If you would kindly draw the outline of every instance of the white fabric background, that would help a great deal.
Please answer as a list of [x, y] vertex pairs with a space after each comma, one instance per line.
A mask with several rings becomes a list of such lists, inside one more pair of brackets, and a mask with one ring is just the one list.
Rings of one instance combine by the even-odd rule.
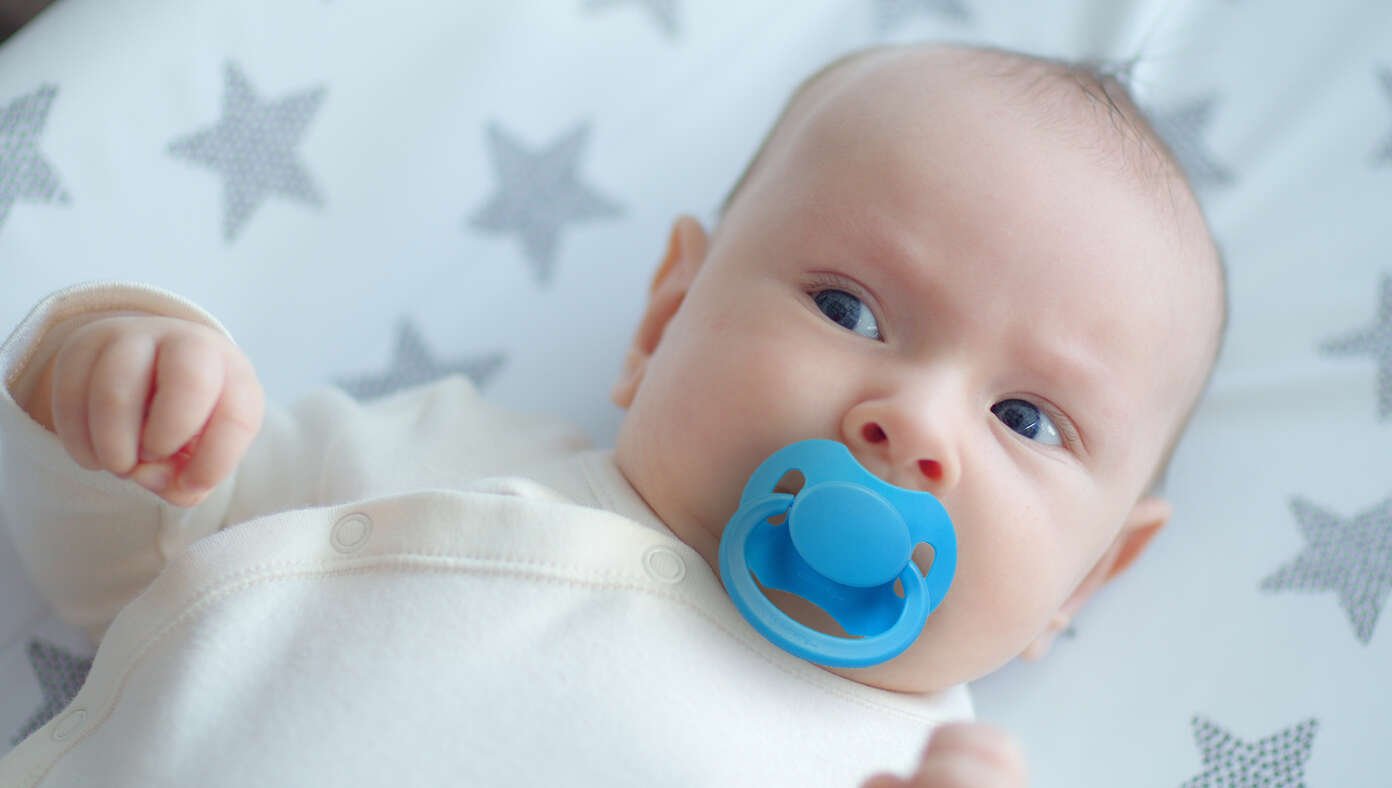
[[[317, 386], [390, 372], [401, 321], [410, 321], [441, 372], [455, 364], [493, 370], [482, 386], [494, 402], [567, 416], [605, 445], [621, 417], [606, 399], [673, 215], [689, 211], [708, 221], [794, 84], [831, 57], [873, 42], [934, 38], [987, 42], [1048, 55], [1138, 59], [1135, 91], [1187, 155], [1230, 268], [1232, 324], [1210, 394], [1177, 456], [1169, 486], [1177, 518], [1140, 563], [1088, 608], [1045, 663], [1012, 665], [975, 685], [980, 714], [1019, 735], [1039, 786], [1259, 784], [1257, 766], [1243, 779], [1237, 764], [1285, 742], [1288, 766], [1267, 771], [1274, 784], [1387, 785], [1382, 743], [1392, 721], [1392, 637], [1376, 616], [1392, 585], [1392, 328], [1392, 303], [1381, 301], [1382, 277], [1392, 276], [1392, 6], [1369, 2], [1154, 1], [836, 0], [474, 2], [61, 0], [0, 48], [0, 111], [50, 85], [55, 91], [36, 141], [21, 146], [0, 122], [0, 207], [14, 156], [40, 155], [63, 199], [26, 197], [9, 184], [11, 208], [0, 224], [0, 323], [7, 333], [45, 293], [83, 279], [137, 279], [176, 291], [218, 315], [253, 360], [270, 397], [286, 403]], [[223, 176], [170, 153], [170, 144], [219, 123], [227, 64], [235, 64], [262, 103], [323, 89], [293, 152], [321, 200], [267, 196], [230, 240], [224, 234]], [[611, 217], [561, 223], [554, 255], [540, 267], [515, 235], [489, 233], [470, 223], [499, 191], [490, 126], [535, 153], [585, 129], [573, 170], [583, 186], [617, 209]], [[32, 642], [53, 643], [78, 662], [91, 648], [46, 613], [3, 539], [0, 546], [0, 748], [46, 704], [45, 684], [30, 658]], [[1330, 555], [1363, 558], [1363, 564], [1329, 564], [1334, 586], [1363, 589], [1365, 639], [1335, 592], [1262, 586], [1305, 551], [1301, 511], [1337, 523], [1369, 522], [1363, 543], [1346, 534]], [[1328, 346], [1366, 332], [1366, 351], [1337, 355]], [[1208, 113], [1185, 132], [1185, 112], [1201, 105]]]

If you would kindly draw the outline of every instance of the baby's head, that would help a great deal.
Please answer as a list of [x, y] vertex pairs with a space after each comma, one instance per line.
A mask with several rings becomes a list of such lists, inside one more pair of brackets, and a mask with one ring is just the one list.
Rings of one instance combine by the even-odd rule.
[[[796, 440], [823, 437], [843, 442], [866, 468], [892, 484], [931, 492], [945, 505], [957, 529], [959, 560], [952, 589], [909, 651], [879, 666], [835, 671], [860, 682], [903, 691], [935, 690], [985, 675], [1020, 653], [1041, 654], [1062, 624], [1099, 586], [1130, 564], [1167, 520], [1171, 510], [1153, 489], [1214, 365], [1225, 319], [1225, 293], [1218, 253], [1181, 170], [1117, 82], [1050, 61], [982, 48], [916, 46], [875, 49], [836, 62], [800, 87], [736, 188], [710, 238], [695, 219], [678, 218], [613, 399], [627, 411], [614, 452], [619, 468], [669, 527], [715, 566], [719, 537], [752, 470], [773, 451]], [[839, 631], [819, 610], [772, 592], [786, 613], [829, 632]]]

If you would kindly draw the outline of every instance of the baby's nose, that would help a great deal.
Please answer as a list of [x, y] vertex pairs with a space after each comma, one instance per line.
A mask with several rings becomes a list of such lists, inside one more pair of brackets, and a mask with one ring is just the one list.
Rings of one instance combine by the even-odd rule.
[[[919, 471], [929, 480], [935, 482], [941, 482], [943, 478], [943, 470], [942, 463], [936, 459], [920, 458], [918, 462]], [[877, 423], [872, 421], [863, 425], [862, 434], [866, 442], [870, 444], [878, 444], [888, 440], [888, 436], [882, 427]]]
[[852, 450], [866, 465], [891, 483], [910, 488], [939, 492], [955, 483], [958, 473], [957, 464], [952, 456], [945, 436], [930, 425], [918, 425], [896, 417], [888, 408], [878, 409], [868, 404], [858, 412], [848, 414], [847, 442]]

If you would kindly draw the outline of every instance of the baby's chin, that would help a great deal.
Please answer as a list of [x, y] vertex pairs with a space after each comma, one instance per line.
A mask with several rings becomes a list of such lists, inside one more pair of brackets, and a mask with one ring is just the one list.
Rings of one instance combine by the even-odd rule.
[[933, 652], [912, 649], [883, 664], [862, 668], [847, 668], [823, 667], [830, 672], [861, 684], [889, 691], [910, 694], [933, 694], [981, 678], [992, 673], [1011, 660], [1007, 659], [997, 664], [983, 668], [975, 668], [960, 661], [961, 653], [953, 655], [958, 658], [948, 662]]
[[889, 691], [908, 694], [930, 694], [942, 691], [963, 683], [968, 679], [955, 679], [940, 672], [932, 661], [913, 654], [908, 653], [882, 664], [863, 668], [823, 667], [830, 672], [857, 683]]

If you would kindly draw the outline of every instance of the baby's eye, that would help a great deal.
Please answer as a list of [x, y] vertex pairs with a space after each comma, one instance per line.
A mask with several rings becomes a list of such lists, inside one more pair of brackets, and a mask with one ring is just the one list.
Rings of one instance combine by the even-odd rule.
[[1050, 418], [1036, 406], [1027, 401], [1019, 399], [1008, 399], [995, 404], [991, 409], [994, 414], [1011, 429], [1028, 438], [1050, 445], [1063, 445], [1059, 431]]
[[847, 329], [877, 341], [881, 339], [877, 321], [869, 308], [865, 306], [859, 298], [842, 290], [834, 289], [824, 289], [813, 294], [813, 299], [817, 306], [829, 319]]

